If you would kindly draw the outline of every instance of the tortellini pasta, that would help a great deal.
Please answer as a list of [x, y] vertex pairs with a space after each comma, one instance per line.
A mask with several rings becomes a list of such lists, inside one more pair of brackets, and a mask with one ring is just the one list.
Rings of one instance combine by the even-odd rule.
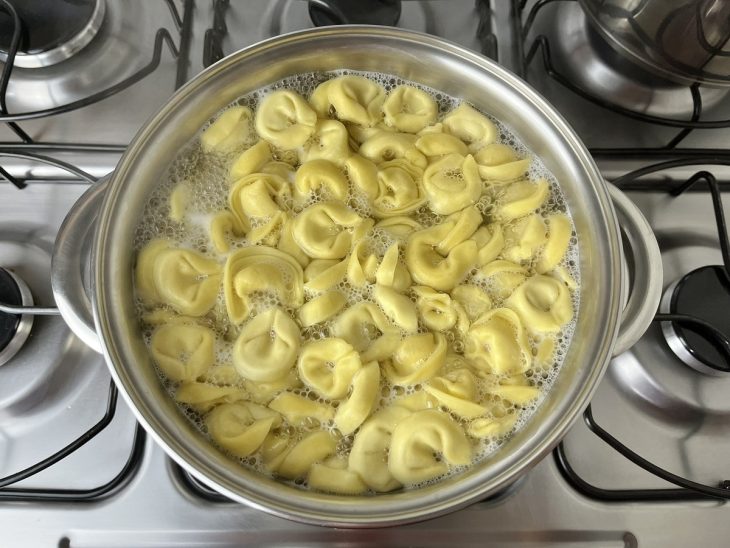
[[255, 381], [273, 381], [284, 377], [289, 371], [296, 360], [300, 345], [300, 334], [299, 329], [289, 315], [279, 308], [272, 308], [260, 314], [246, 324], [235, 342], [233, 349], [233, 363], [239, 373], [245, 378]]
[[310, 257], [320, 259], [332, 259], [343, 258], [350, 250], [352, 244], [367, 228], [366, 220], [361, 217], [353, 210], [339, 202], [325, 202], [309, 206], [294, 219], [293, 234], [295, 241]]
[[230, 170], [230, 178], [235, 181], [251, 174], [259, 172], [268, 163], [272, 161], [270, 146], [266, 141], [260, 140], [257, 144], [244, 151], [234, 162]]
[[253, 293], [266, 293], [272, 295], [284, 306], [297, 307], [303, 305], [303, 272], [298, 262], [288, 254], [267, 246], [251, 246], [239, 250], [229, 255], [225, 265], [223, 278], [224, 292], [228, 316], [233, 325], [238, 325], [248, 318], [253, 308], [252, 297]]
[[456, 221], [439, 224], [413, 233], [410, 237], [406, 247], [405, 262], [414, 280], [420, 284], [440, 290], [450, 290], [462, 280], [467, 272], [475, 265], [478, 253], [477, 245], [474, 240], [468, 239], [471, 233], [464, 233], [453, 239], [463, 239], [448, 250], [439, 250], [438, 247], [447, 237], [451, 236], [456, 225]]
[[221, 278], [221, 268], [217, 262], [204, 256], [196, 251], [171, 247], [169, 243], [163, 240], [152, 240], [139, 254], [135, 278], [138, 291], [142, 300], [149, 304], [165, 303], [171, 306], [180, 313], [190, 316], [202, 316], [212, 308], [216, 301]]
[[314, 401], [306, 397], [289, 392], [283, 392], [278, 395], [269, 403], [269, 407], [284, 416], [288, 423], [295, 426], [312, 426], [313, 420], [319, 423], [326, 423], [333, 419], [335, 412], [334, 408], [326, 404]]
[[570, 334], [579, 279], [572, 267], [580, 263], [571, 220], [550, 181], [533, 177], [530, 159], [509, 146], [491, 119], [465, 103], [445, 114], [429, 91], [399, 82], [390, 90], [356, 73], [327, 78], [307, 97], [283, 86], [240, 102], [259, 105], [255, 112], [236, 104], [224, 112], [203, 131], [190, 166], [216, 166], [214, 179], [205, 178], [195, 169], [166, 186], [168, 194], [150, 202], [168, 221], [174, 239], [152, 239], [139, 248], [134, 279], [138, 308], [154, 364], [182, 410], [200, 417], [204, 434], [225, 453], [242, 462], [254, 462], [272, 476], [314, 489], [346, 496], [407, 489], [460, 470], [514, 429], [520, 417], [541, 400], [541, 380], [563, 358], [556, 345]]
[[348, 191], [348, 186], [346, 177], [338, 167], [330, 161], [322, 159], [315, 159], [305, 163], [297, 170], [294, 183], [296, 192], [301, 196], [306, 197], [315, 192], [319, 191], [329, 198], [342, 201], [347, 197]]
[[265, 97], [256, 112], [255, 123], [256, 130], [260, 136], [279, 148], [287, 151], [303, 145], [315, 131], [317, 122], [317, 115], [305, 99], [295, 92], [288, 90], [281, 90], [273, 92]]
[[435, 132], [433, 133], [427, 133], [421, 136], [415, 143], [417, 148], [426, 156], [430, 158], [454, 154], [465, 156], [468, 154], [468, 148], [464, 142], [456, 137], [448, 134]]
[[411, 412], [405, 408], [394, 405], [385, 408], [374, 415], [364, 423], [355, 437], [348, 461], [349, 468], [358, 473], [363, 481], [372, 489], [379, 492], [393, 491], [402, 485], [391, 473], [388, 464], [392, 436], [393, 432], [400, 421], [410, 416]]
[[443, 120], [444, 131], [459, 138], [467, 144], [471, 150], [478, 150], [491, 143], [497, 138], [497, 129], [493, 122], [470, 106], [465, 103], [463, 103], [447, 115]]
[[384, 361], [383, 367], [385, 375], [394, 385], [412, 385], [429, 379], [434, 376], [443, 365], [447, 350], [447, 344], [445, 336], [439, 333], [425, 333], [406, 337], [397, 347], [391, 358]]
[[505, 247], [502, 253], [505, 258], [517, 263], [527, 261], [533, 258], [544, 245], [547, 239], [545, 222], [541, 216], [537, 214], [530, 214], [505, 227], [504, 231]]
[[386, 124], [395, 128], [399, 131], [410, 133], [416, 133], [436, 121], [438, 110], [435, 100], [425, 91], [409, 86], [397, 86], [388, 96], [383, 105], [383, 109]]
[[311, 466], [307, 480], [310, 487], [323, 491], [328, 492], [346, 495], [354, 495], [362, 493], [366, 491], [367, 487], [358, 473], [347, 468], [347, 459], [336, 457], [332, 457], [321, 463], [316, 463]]
[[421, 182], [422, 178], [422, 171], [406, 161], [396, 159], [380, 164], [377, 176], [377, 192], [372, 203], [373, 212], [378, 217], [384, 217], [397, 216], [414, 211], [426, 201], [426, 196]]
[[305, 327], [307, 327], [325, 321], [334, 316], [346, 305], [347, 301], [346, 297], [340, 292], [336, 290], [331, 290], [305, 303], [299, 310], [298, 314], [300, 323]]
[[477, 368], [488, 373], [498, 374], [511, 374], [522, 373], [530, 368], [532, 357], [526, 333], [522, 323], [516, 313], [508, 308], [499, 308], [488, 312], [480, 318], [470, 327], [466, 341], [465, 356]]
[[476, 394], [476, 384], [473, 374], [465, 367], [451, 371], [442, 377], [438, 377], [429, 382], [423, 389], [441, 404], [460, 417], [470, 419], [487, 414], [487, 409], [474, 401]]
[[320, 85], [313, 93], [311, 99], [312, 104], [319, 115], [325, 118], [333, 109], [338, 119], [351, 122], [367, 127], [375, 125], [382, 117], [382, 108], [385, 97], [385, 91], [379, 84], [361, 76], [347, 75], [332, 79]]
[[210, 383], [193, 381], [191, 382], [183, 382], [178, 388], [175, 393], [175, 400], [181, 403], [187, 404], [199, 412], [206, 412], [221, 403], [231, 403], [240, 400], [246, 400], [250, 397], [246, 391], [236, 386], [220, 386]]
[[251, 412], [249, 407], [243, 403], [237, 402], [235, 403], [225, 403], [213, 409], [205, 418], [207, 429], [213, 439], [222, 447], [237, 457], [246, 457], [255, 452], [262, 444], [278, 417], [274, 415], [256, 419]]
[[337, 439], [331, 434], [323, 431], [317, 431], [309, 434], [291, 448], [287, 450], [280, 462], [276, 468], [275, 473], [280, 476], [289, 479], [296, 479], [305, 476], [312, 466], [314, 464], [323, 460], [327, 457], [335, 453], [337, 443]]
[[470, 154], [465, 157], [458, 154], [451, 154], [433, 163], [426, 169], [423, 178], [423, 184], [431, 209], [438, 214], [450, 214], [461, 210], [470, 205], [474, 204], [479, 199], [482, 189], [482, 184], [475, 160]]
[[532, 212], [539, 208], [545, 201], [549, 193], [549, 185], [546, 180], [542, 179], [534, 183], [529, 181], [519, 181], [511, 184], [504, 187], [496, 208], [496, 215], [502, 220], [507, 221], [519, 218]]
[[512, 148], [506, 145], [499, 143], [493, 143], [485, 146], [475, 154], [475, 158], [478, 165], [478, 170], [481, 178], [490, 182], [499, 184], [512, 181], [524, 177], [530, 166], [530, 159], [520, 159]]
[[568, 288], [560, 281], [546, 275], [537, 275], [527, 279], [505, 302], [506, 305], [516, 311], [524, 323], [529, 329], [539, 332], [557, 332], [572, 319], [573, 313], [572, 299]]
[[373, 297], [393, 323], [408, 333], [416, 332], [418, 326], [418, 319], [415, 307], [411, 300], [404, 295], [400, 294], [388, 286], [376, 284], [373, 290]]
[[536, 270], [541, 273], [546, 273], [554, 269], [561, 261], [565, 255], [569, 245], [572, 232], [572, 227], [569, 219], [566, 215], [558, 213], [551, 215], [547, 218], [548, 237], [536, 266]]
[[386, 131], [379, 131], [362, 143], [359, 149], [359, 153], [377, 164], [381, 164], [393, 160], [402, 160], [413, 166], [414, 168], [423, 169], [427, 167], [427, 159], [418, 149], [416, 146], [417, 137], [413, 135], [404, 133], [397, 133]]
[[249, 218], [266, 218], [282, 211], [282, 206], [291, 194], [291, 187], [286, 181], [275, 175], [255, 173], [239, 180], [232, 186], [229, 195], [229, 207], [244, 225], [249, 224]]
[[319, 395], [328, 399], [339, 399], [345, 396], [349, 388], [354, 375], [359, 371], [362, 365], [359, 353], [349, 344], [344, 340], [336, 338], [328, 338], [320, 341], [312, 341], [303, 346], [297, 365], [300, 378]]
[[171, 379], [175, 381], [194, 380], [205, 372], [214, 362], [214, 347], [215, 337], [213, 332], [208, 328], [193, 324], [170, 324], [161, 326], [152, 334], [151, 345], [152, 355], [161, 370]]
[[374, 361], [365, 365], [355, 373], [352, 379], [352, 388], [349, 398], [339, 406], [334, 417], [334, 423], [342, 434], [348, 435], [355, 431], [368, 417], [376, 403], [380, 388], [380, 370], [378, 362]]
[[382, 360], [394, 350], [400, 340], [400, 335], [397, 328], [388, 320], [377, 305], [367, 302], [360, 302], [348, 308], [338, 316], [332, 327], [332, 331], [335, 336], [343, 339], [352, 345], [361, 355], [362, 361]]
[[329, 161], [339, 165], [343, 164], [351, 153], [349, 145], [349, 136], [347, 130], [343, 124], [335, 120], [319, 120], [316, 125], [313, 134], [300, 150], [299, 156], [302, 163], [320, 159]]
[[466, 465], [472, 461], [472, 451], [471, 446], [462, 428], [445, 413], [435, 410], [424, 410], [416, 412], [400, 421], [393, 432], [388, 461], [389, 471], [398, 482], [411, 484], [429, 480], [442, 475], [448, 471], [449, 465]]
[[200, 139], [203, 149], [208, 152], [228, 152], [246, 143], [250, 137], [251, 131], [251, 121], [252, 115], [251, 110], [245, 107], [237, 106], [226, 110], [202, 133]]
[[[468, 320], [466, 312], [458, 302], [453, 302], [451, 298], [448, 294], [438, 292], [427, 286], [416, 286], [412, 288], [417, 298], [416, 304], [420, 315], [425, 326], [434, 331], [443, 332], [452, 328], [458, 324], [462, 331], [468, 329]], [[461, 286], [464, 287], [474, 287], [472, 286]]]

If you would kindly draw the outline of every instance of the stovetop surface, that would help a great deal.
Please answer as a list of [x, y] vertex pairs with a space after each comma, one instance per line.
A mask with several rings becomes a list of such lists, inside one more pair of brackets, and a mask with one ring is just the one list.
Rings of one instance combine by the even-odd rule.
[[[706, 500], [608, 502], [587, 496], [567, 479], [551, 454], [502, 496], [427, 522], [379, 530], [337, 530], [297, 524], [242, 505], [208, 500], [151, 439], [140, 439], [132, 413], [120, 397], [108, 427], [78, 451], [42, 473], [13, 486], [21, 489], [44, 488], [87, 491], [110, 484], [104, 495], [88, 502], [23, 502], [0, 499], [0, 544], [10, 546], [258, 546], [462, 545], [499, 546], [726, 546], [728, 505]], [[633, 349], [613, 359], [592, 403], [595, 419], [624, 443], [668, 470], [713, 485], [728, 477], [726, 464], [730, 448], [730, 379], [705, 377], [682, 365], [663, 342], [659, 326], [653, 326]], [[92, 427], [106, 413], [110, 380], [102, 359], [77, 340], [58, 317], [37, 318], [31, 338], [18, 356], [0, 369], [0, 476], [8, 475], [48, 455]], [[23, 191], [0, 182], [0, 266], [13, 268], [28, 282], [39, 304], [50, 304], [50, 248], [65, 213], [88, 186], [58, 169], [22, 159], [1, 160], [14, 175], [32, 180]], [[117, 95], [74, 112], [22, 124], [39, 141], [117, 145], [100, 152], [60, 152], [59, 157], [98, 177], [112, 170], [124, 145], [175, 89], [176, 60], [164, 47], [159, 66], [151, 75]], [[628, 193], [651, 223], [662, 251], [665, 287], [695, 267], [722, 262], [709, 194], [695, 191], [674, 199], [660, 186]], [[591, 148], [660, 146], [677, 131], [629, 122], [564, 91], [532, 65], [527, 79], [547, 96]], [[621, 457], [578, 421], [564, 441], [564, 456], [581, 479], [604, 491], [671, 488]], [[118, 70], [109, 70], [109, 78], [125, 78], [151, 59], [156, 28], [176, 28], [165, 1], [127, 1], [124, 9], [110, 1], [107, 32], [120, 45]], [[232, 2], [225, 15], [228, 31], [221, 45], [228, 53], [274, 34], [309, 26], [305, 2], [298, 0]], [[478, 50], [479, 11], [472, 0], [404, 1], [402, 21], [410, 28], [432, 32]], [[73, 78], [56, 66], [47, 80], [25, 71], [9, 91], [8, 104], [10, 112], [50, 107], [81, 97], [100, 84], [84, 76], [83, 64], [77, 61]], [[499, 61], [512, 70], [519, 70], [510, 13], [512, 2], [493, 1], [492, 23], [497, 39]], [[203, 70], [203, 37], [214, 21], [211, 3], [198, 1], [194, 6], [187, 78]], [[647, 163], [647, 158], [596, 155], [608, 180]], [[729, 141], [730, 131], [694, 131], [682, 147], [720, 148]], [[701, 165], [654, 174], [657, 183], [687, 178]], [[730, 112], [730, 100], [712, 109], [713, 118]], [[726, 168], [711, 166], [721, 183], [730, 183]], [[536, 20], [537, 33], [549, 18], [548, 7]], [[4, 126], [0, 138], [3, 143], [17, 141]], [[33, 82], [32, 94], [21, 91], [21, 79]]]

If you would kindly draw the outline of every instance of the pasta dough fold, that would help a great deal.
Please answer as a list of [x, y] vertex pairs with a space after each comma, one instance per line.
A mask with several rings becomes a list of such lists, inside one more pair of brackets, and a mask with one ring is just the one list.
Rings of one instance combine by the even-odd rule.
[[[455, 234], [451, 232], [457, 225], [457, 221], [453, 220], [412, 233], [409, 238], [405, 254], [405, 262], [413, 279], [420, 284], [429, 286], [435, 289], [448, 291], [460, 282], [476, 261], [478, 252], [476, 242], [468, 239], [471, 233]], [[452, 243], [460, 239], [460, 243], [453, 244], [447, 252], [439, 251], [438, 246], [444, 242], [450, 235]]]
[[202, 375], [214, 362], [214, 333], [208, 328], [193, 324], [169, 324], [161, 326], [153, 333], [151, 341], [151, 353], [156, 363], [166, 376], [174, 381], [191, 381]]
[[304, 144], [314, 132], [317, 122], [317, 114], [301, 96], [295, 92], [287, 90], [279, 90], [269, 94], [261, 102], [255, 115], [255, 127], [259, 135], [277, 147], [286, 150], [291, 150]]
[[349, 343], [339, 338], [328, 338], [322, 340], [310, 341], [302, 347], [297, 366], [299, 375], [303, 382], [321, 396], [328, 399], [341, 399], [346, 395], [354, 376], [362, 366], [360, 356]]
[[477, 151], [486, 145], [491, 143], [497, 138], [497, 130], [495, 125], [488, 118], [477, 111], [466, 103], [462, 103], [461, 105], [449, 113], [443, 120], [443, 127], [445, 132], [457, 137], [466, 143], [471, 151]]
[[317, 87], [310, 98], [312, 105], [321, 117], [327, 117], [333, 109], [338, 119], [347, 121], [367, 127], [373, 126], [382, 119], [382, 106], [385, 99], [385, 90], [378, 84], [362, 76], [350, 75], [345, 75], [327, 81]]
[[417, 88], [409, 86], [397, 86], [389, 95], [383, 105], [383, 111], [385, 115], [385, 123], [401, 131], [409, 133], [416, 133], [436, 121], [438, 110], [435, 100], [427, 93]]
[[233, 363], [237, 370], [243, 377], [256, 382], [262, 382], [274, 381], [287, 375], [296, 360], [300, 345], [300, 334], [299, 329], [293, 320], [282, 310], [278, 308], [272, 308], [258, 315], [247, 323], [242, 330], [233, 347]]
[[[191, 250], [169, 248], [156, 254], [152, 268], [153, 293], [158, 297], [158, 301], [169, 304], [178, 311], [183, 314], [191, 316], [203, 316], [215, 305], [221, 278], [220, 266], [216, 261], [206, 258], [199, 253]], [[149, 265], [141, 265], [142, 269]]]
[[464, 355], [475, 367], [484, 372], [498, 375], [522, 373], [531, 367], [532, 356], [525, 331], [519, 318], [515, 312], [508, 308], [498, 308], [486, 313], [471, 326], [467, 336]]
[[482, 189], [482, 184], [474, 158], [470, 154], [465, 157], [458, 154], [450, 154], [428, 166], [423, 175], [423, 186], [431, 208], [436, 213], [446, 215], [459, 211], [470, 205], [474, 204], [479, 199]]
[[265, 418], [255, 419], [246, 404], [238, 402], [222, 404], [215, 408], [206, 416], [205, 421], [207, 429], [214, 441], [234, 455], [240, 457], [245, 457], [251, 455], [261, 446], [276, 420], [275, 415]]
[[241, 249], [229, 255], [224, 268], [223, 282], [227, 313], [230, 320], [234, 325], [238, 325], [248, 318], [253, 309], [252, 294], [258, 292], [274, 296], [280, 304], [290, 307], [300, 307], [303, 303], [303, 274], [301, 266], [293, 257], [276, 249], [265, 246], [254, 246]]
[[400, 421], [393, 431], [387, 467], [395, 479], [404, 484], [414, 484], [432, 479], [448, 472], [448, 465], [468, 465], [472, 458], [471, 446], [462, 429], [445, 413], [435, 410], [425, 410], [416, 412]]
[[238, 106], [226, 110], [202, 133], [200, 138], [203, 149], [207, 152], [229, 152], [244, 144], [249, 140], [251, 132], [251, 121], [252, 115], [251, 110], [245, 107]]
[[404, 160], [393, 160], [380, 164], [377, 176], [377, 192], [372, 203], [372, 209], [375, 217], [384, 217], [399, 216], [413, 211], [425, 203], [426, 197], [421, 183], [422, 171]]
[[447, 350], [447, 344], [445, 336], [439, 333], [423, 333], [409, 336], [402, 340], [391, 357], [382, 363], [384, 373], [391, 383], [401, 386], [413, 385], [432, 378], [439, 370], [443, 366]]
[[359, 352], [364, 363], [374, 360], [380, 360], [391, 354], [400, 341], [400, 335], [395, 327], [387, 319], [377, 305], [367, 302], [360, 302], [346, 309], [335, 321], [332, 327], [332, 331], [335, 336], [345, 340]]
[[343, 435], [348, 435], [355, 431], [367, 418], [373, 410], [380, 392], [380, 370], [378, 362], [374, 361], [364, 365], [352, 378], [352, 388], [348, 399], [339, 406], [334, 417], [334, 423]]
[[565, 284], [554, 278], [543, 275], [536, 275], [529, 278], [505, 301], [505, 305], [515, 310], [526, 327], [532, 331], [554, 333], [558, 331], [573, 318], [572, 298], [569, 291]]
[[349, 468], [358, 473], [367, 486], [376, 491], [381, 492], [393, 491], [402, 485], [391, 474], [388, 464], [388, 455], [391, 442], [392, 434], [398, 423], [412, 413], [405, 408], [393, 405], [385, 408], [375, 414], [364, 423], [355, 437], [348, 461]]
[[372, 224], [368, 225], [367, 221], [359, 216], [356, 212], [339, 202], [326, 202], [313, 205], [307, 208], [294, 219], [293, 234], [295, 241], [310, 257], [320, 259], [336, 259], [345, 257], [350, 250], [352, 243], [362, 236]]

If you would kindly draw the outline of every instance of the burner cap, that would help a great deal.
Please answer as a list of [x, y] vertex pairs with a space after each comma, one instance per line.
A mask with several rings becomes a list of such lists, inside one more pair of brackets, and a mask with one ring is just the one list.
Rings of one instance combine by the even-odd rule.
[[[34, 318], [28, 315], [17, 315], [0, 312], [0, 365], [4, 364], [18, 352], [27, 338]], [[26, 285], [18, 278], [7, 270], [0, 268], [0, 302], [15, 306], [33, 304], [30, 292]]]
[[22, 22], [23, 31], [14, 65], [25, 68], [34, 68], [51, 65], [67, 59], [86, 46], [100, 29], [103, 18], [105, 5], [104, 0], [58, 0], [51, 2], [43, 0], [2, 0], [0, 4], [0, 58], [5, 61], [14, 29], [14, 20], [10, 13], [4, 10], [6, 4], [12, 5]]
[[[730, 282], [723, 266], [714, 265], [702, 267], [691, 272], [668, 287], [662, 300], [661, 307], [662, 312], [691, 315], [708, 322], [726, 337], [730, 337]], [[676, 322], [663, 322], [663, 332], [671, 349], [686, 364], [701, 372], [714, 375], [720, 375], [728, 372], [729, 365], [724, 355], [699, 329], [690, 325]]]
[[343, 24], [367, 24], [391, 26], [397, 26], [401, 13], [401, 0], [309, 0], [309, 13], [313, 23], [317, 26], [323, 26]]

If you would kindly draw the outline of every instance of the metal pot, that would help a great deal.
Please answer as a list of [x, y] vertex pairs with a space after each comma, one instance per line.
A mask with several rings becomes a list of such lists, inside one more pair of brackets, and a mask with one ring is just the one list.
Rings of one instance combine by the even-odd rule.
[[[637, 208], [616, 190], [615, 203], [634, 242], [635, 290], [620, 320], [629, 282], [622, 269], [621, 236], [609, 190], [583, 145], [561, 116], [522, 80], [478, 54], [432, 36], [392, 28], [351, 26], [313, 29], [271, 39], [231, 55], [212, 66], [183, 87], [137, 135], [109, 180], [90, 189], [73, 208], [59, 233], [53, 264], [53, 285], [59, 308], [72, 329], [87, 343], [103, 353], [118, 387], [142, 424], [173, 459], [199, 479], [230, 498], [283, 517], [321, 525], [363, 527], [400, 524], [421, 520], [455, 510], [508, 486], [551, 451], [586, 406], [612, 354], [628, 347], [642, 334], [658, 305], [662, 268], [655, 239]], [[180, 411], [163, 388], [140, 334], [133, 300], [133, 232], [153, 186], [162, 178], [177, 153], [218, 110], [243, 94], [290, 75], [310, 71], [323, 71], [345, 68], [392, 73], [460, 97], [503, 120], [559, 179], [575, 222], [580, 247], [581, 305], [574, 337], [557, 382], [531, 420], [492, 457], [460, 475], [422, 489], [369, 496], [345, 497], [299, 490], [241, 467], [206, 440]], [[92, 233], [95, 237], [89, 264], [90, 290], [83, 283], [85, 267], [83, 244]]]
[[698, 82], [719, 86], [730, 86], [730, 3], [725, 0], [578, 0], [597, 30], [604, 36], [614, 49], [644, 68], [669, 80], [688, 85]]

